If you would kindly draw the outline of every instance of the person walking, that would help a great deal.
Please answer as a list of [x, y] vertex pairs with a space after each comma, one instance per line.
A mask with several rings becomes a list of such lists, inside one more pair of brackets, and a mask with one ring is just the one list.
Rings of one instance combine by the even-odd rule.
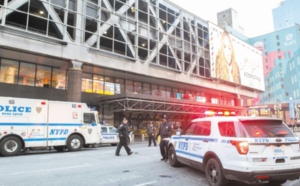
[[130, 148], [129, 148], [127, 143], [128, 133], [128, 121], [125, 116], [123, 119], [123, 120], [122, 124], [118, 127], [119, 137], [120, 140], [117, 146], [117, 148], [115, 154], [116, 156], [120, 156], [120, 151], [123, 145], [128, 155], [131, 155], [133, 153]]
[[155, 145], [156, 147], [156, 143], [155, 136], [156, 129], [153, 125], [152, 122], [151, 122], [147, 130], [149, 144], [147, 145], [150, 147], [153, 140], [154, 147]]
[[163, 121], [159, 128], [159, 130], [156, 137], [157, 139], [159, 135], [161, 137], [160, 144], [160, 150], [162, 157], [161, 161], [162, 160], [167, 160], [168, 158], [168, 143], [172, 133], [172, 126], [167, 121], [167, 117], [165, 114], [163, 117]]

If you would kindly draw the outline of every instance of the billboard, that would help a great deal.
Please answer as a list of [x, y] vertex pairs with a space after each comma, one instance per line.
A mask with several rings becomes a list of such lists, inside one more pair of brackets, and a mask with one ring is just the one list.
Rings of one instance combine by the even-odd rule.
[[252, 88], [257, 90], [264, 91], [265, 89], [264, 83], [263, 68], [263, 60], [261, 51], [248, 44], [233, 36], [226, 31], [211, 23], [209, 23], [210, 52], [211, 70], [211, 76], [215, 78]]

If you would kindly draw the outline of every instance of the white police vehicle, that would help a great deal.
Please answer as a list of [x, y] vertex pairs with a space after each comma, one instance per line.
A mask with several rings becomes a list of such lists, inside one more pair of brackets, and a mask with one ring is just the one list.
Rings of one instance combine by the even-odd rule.
[[[100, 144], [111, 144], [112, 146], [116, 146], [119, 142], [118, 129], [112, 126], [108, 125], [103, 125], [105, 126], [101, 126], [101, 133]], [[128, 145], [132, 140], [132, 132], [130, 132], [129, 135], [129, 137], [127, 141]]]
[[198, 169], [205, 172], [207, 180], [210, 186], [222, 186], [229, 185], [229, 180], [235, 180], [251, 184], [269, 182], [270, 186], [284, 184], [288, 180], [292, 180], [299, 179], [300, 173], [300, 156], [299, 139], [282, 120], [273, 118], [253, 117], [236, 117], [215, 117], [201, 118], [193, 120], [190, 125], [179, 134], [172, 136], [169, 142], [169, 161], [170, 165], [176, 167], [182, 163]]

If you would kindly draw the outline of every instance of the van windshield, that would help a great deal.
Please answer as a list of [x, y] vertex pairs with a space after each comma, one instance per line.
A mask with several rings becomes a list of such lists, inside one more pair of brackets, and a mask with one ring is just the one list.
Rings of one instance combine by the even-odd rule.
[[279, 120], [242, 120], [244, 121], [240, 121], [240, 123], [245, 129], [249, 136], [254, 138], [263, 137], [294, 137], [294, 135], [284, 123], [283, 125], [283, 122]]

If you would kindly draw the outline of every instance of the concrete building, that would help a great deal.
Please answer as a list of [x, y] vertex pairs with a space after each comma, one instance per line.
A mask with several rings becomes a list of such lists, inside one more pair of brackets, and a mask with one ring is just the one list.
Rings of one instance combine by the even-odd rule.
[[229, 26], [231, 28], [236, 31], [240, 34], [242, 34], [244, 33], [244, 29], [241, 26], [239, 22], [239, 19], [238, 12], [231, 8], [230, 8], [223, 11], [217, 13], [217, 25], [222, 28], [225, 29]]
[[273, 9], [272, 11], [273, 17], [273, 22], [275, 31], [276, 31], [290, 27], [294, 26], [296, 24], [300, 24], [300, 11], [299, 13], [300, 1], [298, 0], [283, 0], [278, 7]]
[[101, 120], [114, 125], [118, 125], [123, 116], [127, 116], [132, 124], [140, 124], [146, 121], [158, 121], [163, 113], [168, 115], [170, 121], [180, 121], [184, 122], [196, 117], [203, 116], [205, 111], [210, 110], [217, 112], [227, 110], [242, 114], [245, 110], [244, 103], [240, 100], [256, 96], [257, 89], [220, 80], [211, 76], [210, 45], [208, 23], [200, 18], [168, 1], [160, 0], [45, 0], [38, 1], [22, 0], [0, 0], [0, 96], [49, 99], [53, 100], [85, 102], [101, 114]]

